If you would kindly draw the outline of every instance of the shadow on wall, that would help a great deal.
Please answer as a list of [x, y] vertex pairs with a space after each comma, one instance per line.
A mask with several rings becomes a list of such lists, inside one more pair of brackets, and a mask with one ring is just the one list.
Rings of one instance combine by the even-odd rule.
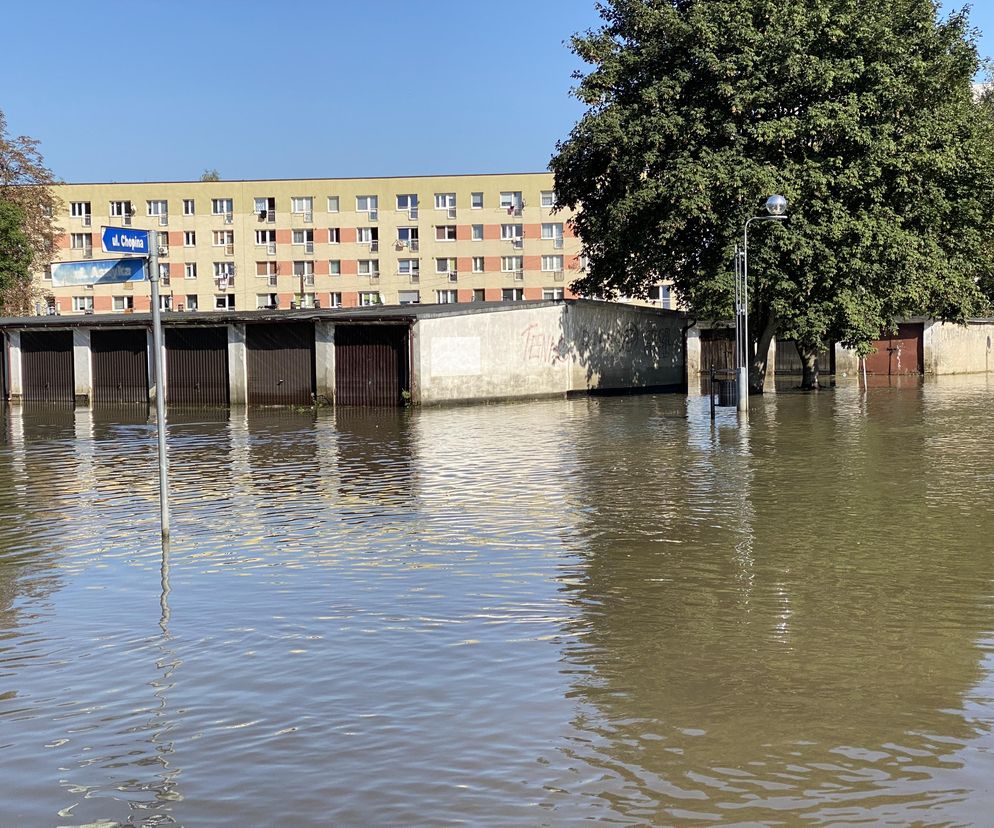
[[686, 351], [683, 313], [675, 312], [662, 312], [609, 303], [566, 305], [560, 318], [561, 336], [558, 345], [553, 348], [553, 356], [571, 362], [571, 390], [620, 393], [642, 389], [686, 390]]

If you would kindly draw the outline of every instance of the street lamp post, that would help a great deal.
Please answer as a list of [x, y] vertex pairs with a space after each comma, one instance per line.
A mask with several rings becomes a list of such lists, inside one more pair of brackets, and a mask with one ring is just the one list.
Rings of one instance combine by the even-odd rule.
[[736, 357], [737, 409], [740, 413], [748, 413], [749, 403], [748, 375], [751, 350], [748, 333], [748, 235], [749, 225], [754, 221], [782, 221], [787, 219], [787, 200], [781, 195], [772, 195], [766, 200], [765, 207], [767, 215], [753, 216], [746, 220], [743, 231], [743, 246], [735, 254], [735, 289]]

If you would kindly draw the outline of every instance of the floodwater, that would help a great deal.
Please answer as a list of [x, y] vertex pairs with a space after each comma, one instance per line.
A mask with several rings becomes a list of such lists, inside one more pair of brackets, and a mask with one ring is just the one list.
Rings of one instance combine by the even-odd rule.
[[141, 411], [76, 412], [32, 407], [5, 413], [0, 441], [0, 825], [572, 825], [584, 819], [620, 824], [990, 823], [994, 800], [994, 378], [767, 395], [744, 427], [725, 409], [712, 428], [703, 401], [675, 395], [543, 402], [416, 411], [170, 413], [174, 540], [165, 554], [159, 545], [154, 431]]

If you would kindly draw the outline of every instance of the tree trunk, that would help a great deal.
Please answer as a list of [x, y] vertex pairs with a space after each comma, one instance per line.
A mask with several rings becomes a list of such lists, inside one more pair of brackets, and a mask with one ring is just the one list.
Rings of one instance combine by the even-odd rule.
[[772, 315], [766, 320], [756, 344], [756, 352], [752, 355], [750, 367], [749, 386], [749, 394], [763, 394], [767, 368], [769, 348], [776, 331], [777, 323], [776, 317]]
[[818, 390], [819, 387], [817, 358], [818, 354], [817, 349], [805, 346], [798, 342], [797, 349], [801, 359], [802, 365], [802, 377], [801, 386], [802, 390]]

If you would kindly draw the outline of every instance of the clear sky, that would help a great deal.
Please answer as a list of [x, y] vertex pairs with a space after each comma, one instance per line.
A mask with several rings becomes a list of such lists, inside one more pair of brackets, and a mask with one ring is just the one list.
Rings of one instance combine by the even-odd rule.
[[[9, 132], [39, 138], [46, 161], [58, 177], [73, 182], [196, 179], [205, 168], [217, 168], [224, 179], [364, 176], [545, 170], [557, 139], [564, 137], [583, 110], [569, 94], [572, 71], [583, 65], [567, 49], [568, 36], [598, 23], [593, 0], [343, 0], [268, 2], [257, 0], [177, 0], [157, 3], [114, 0], [91, 3], [38, 0], [5, 4], [0, 62], [0, 107], [7, 115]], [[976, 0], [971, 21], [985, 32], [980, 53], [994, 54], [994, 0]]]

